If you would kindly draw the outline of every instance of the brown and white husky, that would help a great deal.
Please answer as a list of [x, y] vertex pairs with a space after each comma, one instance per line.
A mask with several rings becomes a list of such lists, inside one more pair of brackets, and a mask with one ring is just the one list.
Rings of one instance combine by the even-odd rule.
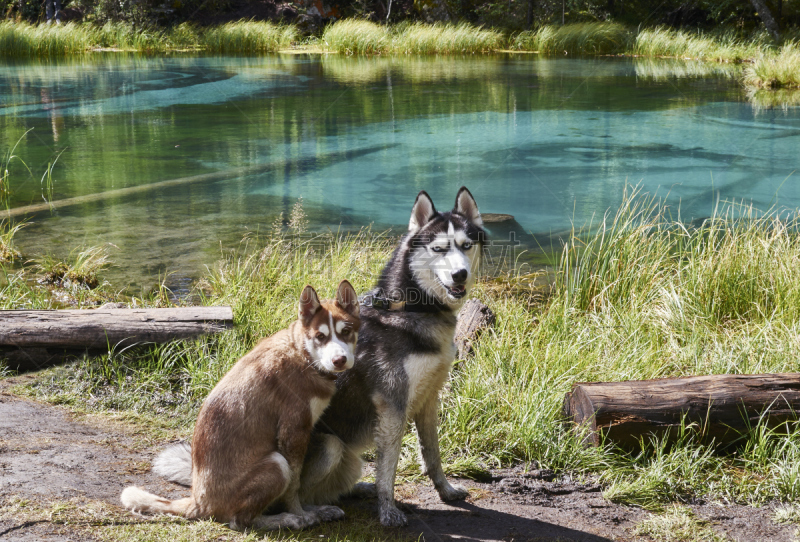
[[[201, 407], [192, 440], [190, 480], [171, 479], [191, 483], [192, 497], [170, 501], [132, 486], [122, 491], [121, 500], [126, 507], [138, 512], [167, 513], [193, 518], [213, 518], [230, 524], [232, 528], [252, 527], [257, 529], [300, 528], [343, 517], [345, 512], [335, 506], [301, 506], [298, 496], [300, 473], [313, 426], [328, 405], [335, 391], [337, 374], [352, 367], [360, 320], [358, 298], [351, 284], [345, 280], [339, 284], [335, 301], [321, 303], [314, 289], [306, 285], [299, 300], [299, 318], [286, 329], [264, 339], [250, 352], [240, 359], [213, 389]], [[182, 456], [167, 449], [155, 469], [169, 478], [170, 470], [180, 472], [184, 465], [170, 465], [170, 458]], [[282, 504], [287, 511], [276, 515], [262, 515], [268, 507]]]

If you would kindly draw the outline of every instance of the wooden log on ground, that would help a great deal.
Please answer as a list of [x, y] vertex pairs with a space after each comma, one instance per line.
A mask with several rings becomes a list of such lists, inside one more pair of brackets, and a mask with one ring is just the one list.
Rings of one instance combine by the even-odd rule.
[[717, 375], [641, 381], [586, 383], [577, 383], [565, 397], [563, 414], [579, 428], [585, 428], [587, 443], [596, 446], [601, 442], [601, 436], [624, 447], [637, 446], [641, 438], [649, 434], [666, 435], [673, 439], [678, 436], [682, 423], [694, 423], [703, 438], [723, 444], [728, 443], [759, 423], [763, 417], [771, 428], [790, 420], [796, 420], [800, 411], [800, 374], [781, 374], [739, 375]]
[[478, 300], [474, 298], [465, 302], [460, 311], [458, 316], [454, 339], [458, 353], [458, 359], [465, 359], [473, 353], [474, 348], [474, 344], [483, 330], [493, 325], [495, 321], [495, 316], [489, 307]]
[[120, 348], [141, 343], [163, 343], [171, 340], [192, 338], [201, 335], [220, 332], [233, 327], [233, 316], [231, 307], [201, 307], [134, 309], [104, 308], [88, 310], [54, 310], [50, 311], [10, 310], [0, 311], [0, 357], [4, 357], [11, 367], [23, 370], [49, 365], [66, 354], [73, 356], [86, 351], [106, 351], [111, 348]]

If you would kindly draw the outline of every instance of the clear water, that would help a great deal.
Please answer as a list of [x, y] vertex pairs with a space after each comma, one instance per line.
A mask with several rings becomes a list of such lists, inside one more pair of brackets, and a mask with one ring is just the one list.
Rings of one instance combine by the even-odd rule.
[[[178, 286], [196, 276], [249, 233], [267, 230], [279, 212], [287, 215], [300, 196], [313, 228], [352, 228], [371, 223], [378, 229], [406, 224], [416, 192], [426, 189], [440, 208], [449, 208], [460, 185], [468, 185], [483, 212], [511, 213], [527, 232], [545, 235], [585, 223], [620, 204], [626, 185], [640, 185], [645, 192], [666, 196], [686, 220], [709, 216], [718, 200], [743, 200], [763, 209], [800, 205], [800, 108], [760, 110], [749, 104], [732, 74], [717, 66], [618, 59], [543, 58], [535, 55], [411, 58], [357, 58], [283, 55], [257, 58], [180, 56], [155, 58], [93, 55], [84, 59], [0, 64], [0, 143], [5, 150], [22, 138], [15, 152], [32, 169], [30, 174], [15, 160], [11, 168], [11, 208], [42, 202], [41, 174], [55, 158], [52, 200], [110, 192], [110, 197], [34, 214], [17, 240], [28, 255], [110, 243], [115, 285], [149, 286], [167, 272]], [[221, 175], [125, 195], [115, 195], [114, 190], [217, 172]]]

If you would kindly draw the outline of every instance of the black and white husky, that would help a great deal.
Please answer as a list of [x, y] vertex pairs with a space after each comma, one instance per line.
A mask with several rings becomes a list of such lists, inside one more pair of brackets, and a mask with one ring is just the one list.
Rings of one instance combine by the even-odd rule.
[[[350, 491], [364, 495], [378, 493], [381, 523], [387, 527], [407, 524], [406, 516], [395, 506], [394, 483], [401, 444], [408, 420], [413, 420], [418, 432], [423, 470], [431, 479], [442, 500], [447, 501], [466, 498], [467, 490], [448, 482], [442, 469], [438, 439], [438, 401], [455, 357], [454, 335], [457, 314], [474, 281], [480, 261], [485, 235], [478, 207], [470, 192], [464, 186], [459, 190], [453, 211], [438, 213], [426, 191], [420, 192], [412, 209], [408, 230], [383, 271], [376, 288], [364, 297], [360, 313], [361, 323], [353, 368], [339, 375], [332, 401], [315, 426], [302, 471], [299, 494], [302, 504], [329, 504]], [[191, 459], [188, 447], [176, 446], [166, 449], [156, 460], [154, 470], [168, 479], [190, 485]], [[361, 453], [374, 445], [376, 449], [376, 484], [356, 484], [362, 473]]]
[[337, 378], [337, 390], [330, 404], [317, 424], [301, 475], [300, 501], [311, 504], [330, 503], [354, 488], [363, 468], [360, 454], [374, 444], [376, 448], [376, 484], [359, 484], [354, 493], [378, 493], [380, 522], [387, 527], [407, 524], [406, 516], [396, 507], [394, 496], [395, 474], [407, 421], [412, 419], [418, 432], [423, 470], [431, 479], [442, 500], [447, 501], [466, 498], [467, 490], [448, 483], [442, 469], [438, 439], [438, 395], [447, 380], [456, 352], [453, 341], [457, 314], [475, 279], [485, 235], [479, 210], [470, 192], [464, 186], [459, 190], [453, 211], [438, 213], [427, 193], [420, 191], [412, 210], [408, 231], [384, 269], [376, 288], [362, 300], [361, 322], [354, 367]]

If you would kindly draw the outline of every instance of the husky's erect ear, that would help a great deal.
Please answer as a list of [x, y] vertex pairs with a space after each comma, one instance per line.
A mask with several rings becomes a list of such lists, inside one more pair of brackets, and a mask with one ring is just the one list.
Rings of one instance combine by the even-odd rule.
[[304, 325], [308, 325], [316, 313], [320, 310], [321, 306], [318, 296], [314, 288], [308, 285], [302, 291], [299, 303], [298, 312], [298, 316]]
[[424, 190], [419, 192], [413, 207], [409, 224], [409, 232], [413, 233], [417, 231], [430, 221], [437, 213], [432, 200]]
[[336, 299], [336, 305], [343, 309], [350, 315], [358, 317], [360, 310], [358, 299], [356, 292], [352, 285], [346, 280], [342, 280], [337, 288]]
[[466, 187], [462, 186], [457, 195], [455, 205], [453, 211], [465, 216], [471, 223], [480, 227], [483, 227], [482, 219], [476, 203], [470, 192]]

